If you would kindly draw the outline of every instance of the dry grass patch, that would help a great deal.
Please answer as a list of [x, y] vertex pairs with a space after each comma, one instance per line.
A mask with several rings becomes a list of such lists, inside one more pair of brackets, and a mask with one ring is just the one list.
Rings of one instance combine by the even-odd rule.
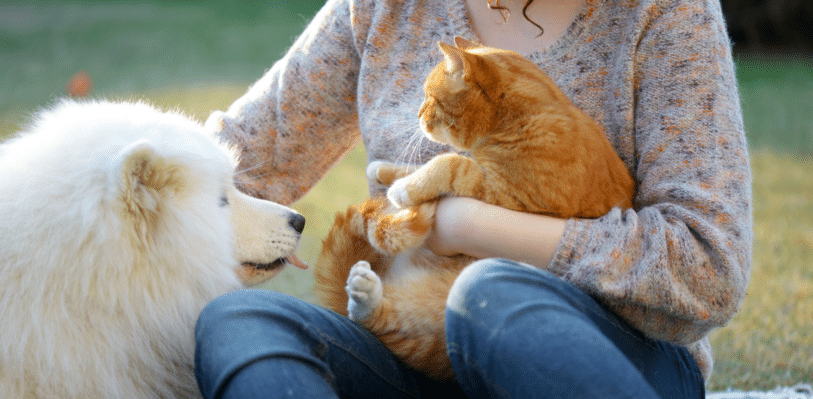
[[752, 153], [754, 205], [754, 255], [751, 278], [747, 296], [740, 311], [729, 325], [713, 333], [711, 341], [715, 351], [715, 372], [710, 383], [710, 390], [722, 390], [730, 386], [742, 390], [774, 388], [778, 385], [790, 386], [802, 381], [813, 381], [813, 262], [813, 158], [779, 153], [767, 150], [759, 150]]

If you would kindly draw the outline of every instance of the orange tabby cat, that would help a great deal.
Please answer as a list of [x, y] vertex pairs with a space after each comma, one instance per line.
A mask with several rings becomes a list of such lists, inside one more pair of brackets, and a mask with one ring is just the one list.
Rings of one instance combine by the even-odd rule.
[[467, 196], [507, 208], [564, 218], [575, 217], [591, 218], [602, 216], [614, 207], [631, 208], [635, 182], [595, 121], [569, 101], [563, 92], [533, 63], [514, 52], [477, 45], [457, 37], [454, 46], [439, 42], [444, 59], [429, 75], [424, 86], [426, 96], [419, 113], [422, 131], [430, 139], [451, 145], [471, 155], [449, 154], [439, 155], [417, 170], [375, 161], [368, 166], [368, 177], [390, 186], [387, 199], [372, 199], [339, 214], [327, 238], [316, 267], [317, 291], [326, 306], [357, 321], [373, 333], [403, 362], [437, 380], [449, 380], [455, 378], [445, 349], [445, 299], [459, 271], [475, 259], [467, 256], [439, 257], [422, 245], [431, 231], [438, 198], [445, 196]]

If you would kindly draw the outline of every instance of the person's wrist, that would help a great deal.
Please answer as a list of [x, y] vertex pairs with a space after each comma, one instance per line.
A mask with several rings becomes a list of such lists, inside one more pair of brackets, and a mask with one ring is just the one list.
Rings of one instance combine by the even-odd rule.
[[458, 246], [456, 249], [462, 253], [466, 253], [465, 248], [467, 248], [472, 238], [472, 233], [476, 224], [476, 217], [478, 210], [482, 206], [480, 202], [471, 198], [461, 197], [456, 199], [456, 211], [453, 220], [452, 230], [458, 238], [457, 242]]
[[456, 201], [456, 198], [449, 197], [439, 200], [436, 210], [435, 219], [432, 233], [428, 239], [426, 244], [435, 254], [443, 256], [451, 256], [460, 253], [457, 249], [458, 248], [457, 241], [460, 238], [457, 232], [458, 227], [457, 224], [459, 218]]
[[441, 231], [438, 232], [445, 247], [445, 252], [459, 254], [459, 253], [468, 254], [469, 244], [472, 238], [473, 228], [476, 224], [477, 209], [481, 206], [480, 202], [471, 198], [461, 197], [452, 197], [442, 200], [439, 206], [439, 210], [441, 221]]

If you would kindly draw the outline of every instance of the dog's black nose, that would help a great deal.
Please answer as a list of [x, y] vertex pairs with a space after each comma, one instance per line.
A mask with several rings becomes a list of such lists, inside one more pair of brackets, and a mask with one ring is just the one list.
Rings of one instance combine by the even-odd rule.
[[289, 224], [296, 232], [301, 234], [304, 229], [305, 224], [306, 220], [303, 216], [297, 213], [292, 213], [289, 218]]

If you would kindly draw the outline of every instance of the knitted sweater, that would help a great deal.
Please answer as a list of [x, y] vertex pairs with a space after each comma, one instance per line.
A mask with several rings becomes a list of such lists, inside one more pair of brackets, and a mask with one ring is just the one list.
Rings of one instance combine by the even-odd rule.
[[[729, 42], [718, 0], [589, 0], [562, 38], [549, 48], [529, 55], [576, 104], [597, 120], [638, 184], [634, 209], [616, 209], [596, 220], [570, 219], [548, 270], [592, 295], [649, 337], [688, 346], [707, 379], [713, 364], [706, 336], [715, 328], [726, 325], [741, 305], [749, 278], [752, 247], [751, 180], [748, 153]], [[450, 42], [457, 35], [477, 42], [464, 0], [329, 0], [287, 53], [225, 112], [213, 112], [206, 125], [241, 150], [241, 188], [250, 194], [288, 204], [304, 195], [361, 137], [370, 160], [421, 163], [449, 149], [438, 144], [415, 140], [418, 110], [423, 98], [422, 81], [442, 57], [436, 41]], [[370, 186], [372, 195], [382, 194], [384, 187]]]

